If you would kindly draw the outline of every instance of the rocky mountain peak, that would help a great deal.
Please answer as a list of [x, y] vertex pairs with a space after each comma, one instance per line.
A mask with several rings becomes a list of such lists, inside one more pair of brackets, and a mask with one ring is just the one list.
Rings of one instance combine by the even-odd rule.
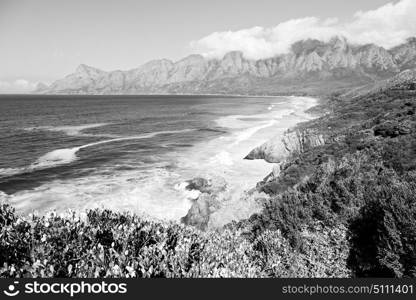
[[105, 72], [101, 70], [100, 69], [89, 66], [85, 64], [80, 64], [76, 69], [75, 73], [79, 75], [82, 75], [91, 77], [95, 77], [100, 75]]
[[346, 38], [342, 36], [336, 36], [332, 38], [329, 43], [334, 50], [339, 51], [345, 51], [347, 50], [349, 46], [348, 42]]
[[192, 63], [197, 62], [204, 61], [204, 57], [202, 55], [198, 54], [192, 54], [184, 58], [177, 62], [178, 63]]
[[[335, 36], [327, 42], [314, 39], [306, 39], [294, 43], [288, 53], [267, 59], [256, 60], [245, 58], [241, 51], [232, 51], [219, 58], [210, 59], [197, 54], [191, 55], [175, 62], [165, 59], [153, 60], [137, 68], [126, 71], [118, 71], [106, 72], [83, 64], [78, 67], [75, 73], [55, 82], [48, 88], [40, 91], [46, 93], [99, 93], [108, 94], [115, 93], [119, 94], [130, 93], [214, 93], [231, 91], [235, 93], [253, 91], [263, 93], [273, 90], [306, 82], [324, 86], [333, 80], [342, 85], [348, 86], [352, 84], [385, 79], [397, 74], [402, 71], [416, 67], [416, 38], [410, 39], [404, 44], [389, 50], [373, 44], [363, 45], [350, 45], [344, 36]], [[259, 88], [264, 83], [264, 90]]]
[[241, 64], [244, 59], [244, 57], [243, 52], [239, 51], [233, 51], [226, 53], [222, 59], [222, 62], [226, 64], [234, 64], [241, 65]]
[[403, 69], [408, 69], [415, 68], [416, 66], [416, 37], [412, 37], [407, 39], [407, 42], [394, 48], [390, 50], [396, 62], [402, 70]]
[[139, 69], [147, 69], [162, 68], [168, 68], [172, 66], [173, 64], [173, 62], [167, 59], [160, 59], [158, 60], [152, 60], [142, 65]]
[[324, 42], [314, 39], [305, 39], [307, 40], [302, 40], [294, 43], [291, 47], [291, 52], [296, 55], [294, 56], [300, 57], [298, 56], [308, 55], [313, 52], [322, 53], [323, 53], [324, 49], [326, 45]]

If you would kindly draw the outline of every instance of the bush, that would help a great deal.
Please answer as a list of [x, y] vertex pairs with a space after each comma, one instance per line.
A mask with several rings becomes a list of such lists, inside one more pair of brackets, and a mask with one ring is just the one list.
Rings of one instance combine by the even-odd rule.
[[265, 230], [280, 230], [284, 237], [288, 238], [292, 246], [296, 248], [301, 247], [302, 243], [300, 232], [304, 225], [310, 225], [317, 221], [323, 222], [325, 226], [334, 226], [340, 224], [347, 224], [349, 220], [357, 214], [359, 209], [364, 205], [363, 193], [367, 188], [375, 183], [379, 171], [383, 163], [377, 162], [370, 150], [365, 152], [345, 155], [338, 163], [331, 160], [318, 166], [312, 176], [296, 187], [281, 194], [272, 196], [265, 201], [263, 210], [250, 218], [252, 228], [250, 233], [255, 237]]
[[6, 204], [0, 204], [0, 266], [6, 264], [20, 264], [30, 259], [30, 241], [31, 243], [30, 234], [30, 227], [25, 221], [18, 219], [15, 215], [15, 209]]
[[60, 216], [53, 212], [41, 217], [31, 216], [27, 219], [17, 216], [13, 208], [7, 204], [1, 204], [0, 209], [1, 233], [0, 250], [0, 277], [76, 277], [80, 278], [91, 277], [261, 277], [266, 276], [257, 263], [257, 252], [240, 234], [238, 230], [228, 229], [217, 231], [203, 232], [188, 226], [146, 220], [134, 215], [97, 210], [89, 211], [84, 219], [81, 219], [73, 212]]
[[379, 180], [379, 184], [366, 189], [365, 197], [368, 203], [360, 211], [359, 215], [350, 224], [351, 247], [348, 264], [358, 277], [391, 277], [416, 276], [416, 173], [410, 173], [404, 181], [399, 179], [394, 172], [386, 172]]
[[[0, 277], [74, 277], [78, 278], [95, 277], [221, 277], [320, 276], [346, 276], [345, 255], [339, 255], [340, 247], [333, 245], [342, 245], [342, 234], [329, 228], [319, 229], [301, 229], [306, 240], [304, 250], [301, 254], [291, 247], [289, 241], [277, 231], [265, 233], [251, 242], [245, 236], [237, 224], [229, 224], [222, 230], [202, 232], [192, 227], [173, 223], [156, 222], [125, 213], [117, 213], [106, 210], [91, 210], [82, 219], [72, 211], [60, 216], [53, 212], [41, 217], [35, 215], [26, 219], [16, 215], [13, 208], [4, 203], [0, 212], [1, 228], [0, 261]], [[330, 257], [337, 262], [325, 268], [325, 263]]]
[[303, 226], [299, 233], [303, 241], [302, 252], [294, 251], [279, 230], [265, 230], [254, 242], [256, 248], [261, 254], [259, 257], [264, 270], [268, 276], [278, 278], [291, 278], [295, 277], [308, 278], [321, 278], [332, 277], [341, 278], [350, 276], [350, 272], [346, 264], [346, 259], [348, 255], [348, 247], [346, 237], [346, 228], [343, 226], [328, 227], [319, 222], [315, 222], [312, 226]]

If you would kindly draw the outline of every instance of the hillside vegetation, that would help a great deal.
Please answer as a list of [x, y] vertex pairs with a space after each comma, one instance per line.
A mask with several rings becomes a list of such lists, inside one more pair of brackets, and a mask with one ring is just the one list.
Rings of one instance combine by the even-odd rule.
[[323, 135], [325, 144], [293, 153], [282, 166], [279, 177], [270, 176], [256, 187], [270, 195], [261, 212], [242, 222], [229, 224], [220, 230], [204, 232], [190, 226], [146, 220], [134, 215], [94, 210], [81, 219], [73, 212], [61, 217], [53, 213], [43, 216], [20, 217], [8, 203], [0, 205], [0, 277], [346, 277], [351, 276], [392, 277], [416, 277], [416, 95], [411, 85], [389, 88], [354, 98], [334, 96], [325, 103], [325, 109], [331, 113], [299, 126], [298, 130], [308, 129]]
[[253, 215], [246, 224], [251, 228], [250, 233], [252, 239], [265, 230], [274, 230], [279, 229], [295, 248], [302, 249], [303, 238], [299, 234], [301, 227], [319, 221], [329, 228], [343, 224], [348, 228], [349, 256], [347, 261], [349, 269], [357, 276], [390, 277], [415, 276], [416, 264], [415, 256], [416, 242], [416, 96], [411, 84], [399, 88], [383, 90], [353, 99], [334, 97], [329, 102], [332, 112], [316, 120], [300, 126], [299, 130], [312, 128], [325, 136], [325, 144], [296, 153], [281, 166], [280, 176], [260, 183], [258, 187], [272, 196], [265, 206], [261, 214]]

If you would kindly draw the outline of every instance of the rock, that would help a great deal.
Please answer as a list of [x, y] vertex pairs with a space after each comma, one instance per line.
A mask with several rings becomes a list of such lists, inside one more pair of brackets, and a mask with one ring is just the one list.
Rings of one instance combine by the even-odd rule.
[[295, 130], [288, 133], [284, 135], [283, 142], [286, 150], [290, 153], [297, 152], [301, 153], [308, 149], [316, 147], [324, 144], [325, 142], [323, 135], [311, 129], [303, 129], [301, 130]]
[[221, 207], [221, 202], [219, 199], [219, 195], [225, 191], [227, 187], [226, 181], [220, 177], [212, 177], [206, 178], [198, 177], [187, 181], [187, 185], [185, 188], [190, 191], [198, 191], [201, 193], [193, 202], [186, 216], [181, 219], [184, 224], [191, 225], [203, 230], [207, 228], [211, 215]]
[[184, 224], [189, 225], [196, 227], [201, 230], [207, 229], [208, 224], [211, 214], [218, 209], [219, 209], [220, 205], [219, 201], [214, 196], [207, 194], [202, 194], [194, 202], [190, 209], [185, 217], [181, 218], [181, 220]]
[[211, 177], [207, 179], [205, 178], [198, 177], [191, 180], [187, 181], [188, 185], [186, 187], [187, 190], [197, 190], [201, 192], [201, 193], [214, 194], [218, 194], [218, 193], [223, 191], [226, 189], [227, 185], [224, 179], [219, 177]]
[[244, 159], [251, 160], [259, 159], [263, 159], [270, 163], [278, 163], [282, 161], [287, 157], [288, 153], [285, 147], [282, 139], [277, 138], [269, 141], [258, 147], [252, 150]]
[[236, 194], [236, 191], [228, 189], [225, 180], [220, 177], [215, 177], [205, 178], [199, 177], [188, 181], [188, 185], [185, 189], [202, 192], [192, 203], [191, 207], [186, 214], [181, 220], [182, 223], [196, 227], [202, 230], [221, 227], [233, 221], [237, 221], [248, 218], [251, 215], [260, 211], [263, 207], [259, 199], [263, 199], [268, 196], [263, 193], [260, 193], [254, 188], [247, 191], [241, 191]]
[[286, 159], [289, 154], [296, 152], [300, 153], [308, 149], [318, 146], [323, 145], [325, 141], [323, 135], [309, 129], [304, 129], [300, 130], [299, 129], [287, 132], [283, 135], [283, 138], [279, 137], [274, 138], [268, 141], [262, 145], [252, 150], [244, 159], [263, 159], [271, 163], [277, 163], [281, 162]]
[[203, 178], [195, 178], [186, 182], [189, 184], [186, 187], [187, 190], [197, 190], [203, 193], [208, 192], [208, 189], [211, 185], [207, 179]]
[[185, 217], [181, 218], [181, 220], [184, 224], [193, 226], [201, 230], [205, 230], [215, 228], [220, 228], [233, 221], [237, 221], [249, 218], [252, 214], [260, 212], [263, 208], [264, 199], [269, 197], [266, 194], [259, 192], [254, 188], [236, 196], [232, 191], [226, 191], [216, 194], [209, 194], [205, 193], [200, 195], [198, 199], [195, 200]]

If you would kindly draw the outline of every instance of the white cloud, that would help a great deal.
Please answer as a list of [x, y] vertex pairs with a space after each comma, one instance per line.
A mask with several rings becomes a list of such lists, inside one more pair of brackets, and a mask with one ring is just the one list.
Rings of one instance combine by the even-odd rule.
[[28, 81], [24, 79], [18, 79], [14, 81], [0, 81], [0, 93], [27, 93], [33, 91], [36, 87], [36, 83], [33, 83]]
[[234, 31], [215, 32], [199, 40], [191, 42], [191, 47], [197, 52], [207, 56], [219, 57], [230, 51], [236, 50], [243, 51], [246, 57], [256, 59], [265, 58], [284, 53], [288, 51], [292, 43], [303, 39], [312, 38], [327, 41], [335, 35], [345, 36], [350, 42], [362, 44], [373, 43], [388, 48], [395, 46], [403, 42], [410, 36], [416, 36], [416, 0], [402, 0], [395, 3], [389, 3], [374, 10], [357, 12], [349, 21], [342, 22], [336, 18], [321, 19], [314, 17], [309, 17], [289, 20], [270, 28], [256, 27]]

